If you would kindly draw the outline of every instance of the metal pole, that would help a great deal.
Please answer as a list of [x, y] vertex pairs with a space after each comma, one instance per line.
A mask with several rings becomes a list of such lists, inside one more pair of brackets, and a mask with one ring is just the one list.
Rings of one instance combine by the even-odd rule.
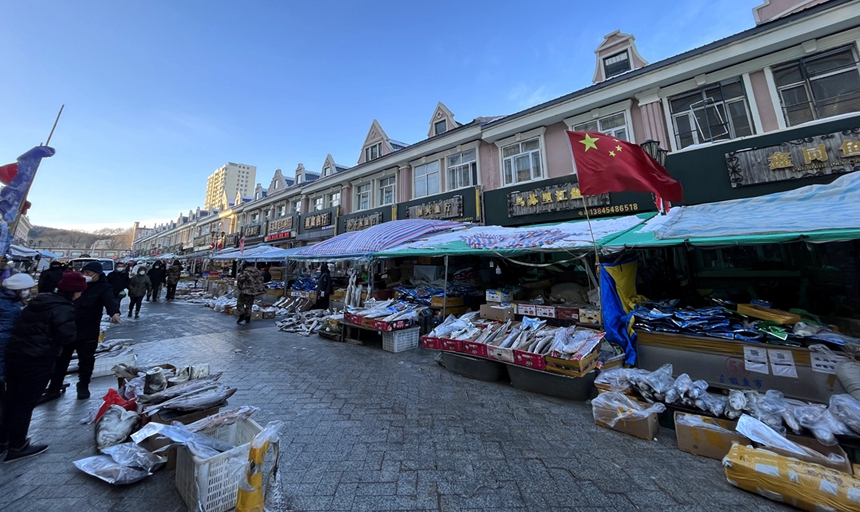
[[448, 270], [449, 256], [446, 254], [444, 257], [444, 268], [445, 266], [443, 301], [443, 310], [442, 321], [444, 321], [447, 315], [447, 294], [448, 274]]
[[51, 145], [50, 144], [51, 139], [59, 120], [64, 108], [64, 103], [61, 107], [59, 112], [56, 118], [48, 138], [45, 144], [47, 146]]

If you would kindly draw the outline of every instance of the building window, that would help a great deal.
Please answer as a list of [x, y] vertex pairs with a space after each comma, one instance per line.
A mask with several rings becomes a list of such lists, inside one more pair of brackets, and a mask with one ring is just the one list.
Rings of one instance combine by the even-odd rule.
[[279, 185], [278, 181], [275, 181], [273, 184], [273, 189], [278, 189], [278, 185]]
[[292, 212], [296, 214], [297, 214], [301, 213], [300, 208], [301, 210], [301, 200], [295, 200], [292, 204]]
[[787, 126], [794, 126], [814, 120], [852, 112], [860, 111], [860, 74], [855, 53], [851, 47], [844, 47], [782, 65], [773, 68], [773, 75], [780, 97]]
[[542, 178], [542, 166], [540, 150], [540, 138], [534, 138], [529, 140], [502, 147], [504, 180], [505, 186]]
[[573, 130], [581, 132], [600, 132], [622, 140], [628, 141], [628, 130], [626, 122], [626, 117], [624, 112], [618, 113], [595, 120], [573, 126]]
[[380, 142], [372, 146], [365, 147], [365, 160], [369, 161], [377, 159], [382, 156], [382, 143]]
[[331, 167], [329, 166], [324, 167], [323, 176], [327, 176], [331, 175]]
[[458, 154], [452, 155], [447, 158], [447, 186], [448, 190], [452, 190], [465, 187], [469, 187], [477, 184], [477, 153], [475, 148]]
[[630, 70], [631, 68], [628, 52], [625, 51], [620, 53], [603, 59], [605, 76], [607, 79]]
[[740, 78], [718, 84], [710, 85], [696, 91], [669, 98], [676, 143], [679, 149], [692, 145], [719, 140], [726, 140], [754, 134], [745, 92]]
[[278, 216], [281, 217], [285, 216], [286, 214], [287, 207], [286, 204], [283, 204], [278, 207]]
[[396, 190], [396, 178], [393, 176], [385, 178], [379, 180], [379, 205], [382, 206], [392, 204], [395, 202]]
[[341, 193], [339, 192], [334, 192], [336, 193], [331, 193], [329, 196], [329, 203], [330, 207], [335, 207], [340, 205]]
[[[252, 214], [252, 223], [257, 224], [259, 221], [260, 216], [258, 212], [256, 212]], [[206, 233], [208, 233], [208, 230], [206, 230]]]
[[325, 197], [321, 196], [315, 198], [313, 204], [313, 210], [315, 211], [319, 211], [323, 209], [324, 209], [324, 198]]
[[434, 161], [429, 163], [415, 167], [413, 175], [413, 197], [418, 198], [440, 193], [439, 161]]
[[438, 135], [446, 132], [447, 130], [447, 120], [444, 119], [435, 123], [434, 124], [434, 131], [435, 135]]
[[371, 183], [365, 183], [367, 184], [360, 185], [356, 187], [356, 200], [357, 210], [364, 210], [370, 208], [371, 200]]

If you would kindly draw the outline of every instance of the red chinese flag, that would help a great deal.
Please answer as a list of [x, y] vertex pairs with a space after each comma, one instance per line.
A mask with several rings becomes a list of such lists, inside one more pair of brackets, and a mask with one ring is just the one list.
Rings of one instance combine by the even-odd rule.
[[7, 185], [12, 181], [17, 174], [18, 170], [18, 163], [14, 163], [6, 165], [0, 166], [0, 183]]
[[581, 193], [585, 195], [598, 195], [612, 192], [631, 191], [651, 192], [665, 200], [680, 202], [682, 198], [682, 187], [679, 182], [671, 178], [665, 168], [660, 165], [639, 146], [602, 133], [592, 132], [575, 132], [567, 131], [572, 150]]

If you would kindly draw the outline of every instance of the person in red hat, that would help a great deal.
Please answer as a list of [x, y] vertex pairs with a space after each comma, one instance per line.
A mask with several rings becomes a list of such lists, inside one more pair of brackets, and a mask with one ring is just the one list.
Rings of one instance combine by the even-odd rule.
[[31, 300], [21, 313], [6, 347], [5, 369], [7, 389], [4, 398], [2, 419], [0, 423], [0, 454], [6, 453], [5, 462], [11, 462], [37, 455], [45, 451], [49, 446], [32, 444], [27, 437], [32, 413], [52, 375], [55, 363], [66, 345], [73, 343], [76, 337], [75, 307], [73, 303], [88, 286], [82, 274], [69, 272], [64, 274], [55, 292], [41, 293]]

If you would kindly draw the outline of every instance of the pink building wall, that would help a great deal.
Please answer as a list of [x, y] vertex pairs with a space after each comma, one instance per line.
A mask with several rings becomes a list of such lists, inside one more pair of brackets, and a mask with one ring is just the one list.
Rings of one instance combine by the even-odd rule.
[[763, 131], [767, 132], [779, 129], [777, 118], [777, 114], [774, 108], [773, 101], [766, 79], [764, 71], [757, 71], [750, 74], [750, 81], [752, 85], [752, 89], [749, 93], [754, 95], [761, 121]]
[[501, 177], [499, 158], [499, 149], [494, 143], [480, 143], [478, 154], [481, 179], [484, 191], [492, 190], [500, 187]]
[[572, 156], [569, 139], [566, 133], [568, 127], [563, 123], [557, 123], [547, 127], [544, 137], [546, 147], [545, 150], [546, 161], [545, 165], [547, 177], [554, 178], [571, 175], [573, 172]]

